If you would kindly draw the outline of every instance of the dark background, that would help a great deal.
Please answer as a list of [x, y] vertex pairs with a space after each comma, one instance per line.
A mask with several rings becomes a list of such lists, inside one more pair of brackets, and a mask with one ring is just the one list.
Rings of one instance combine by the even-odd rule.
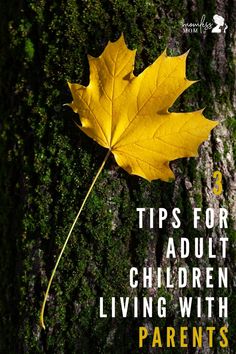
[[[157, 353], [197, 353], [196, 349], [153, 349], [147, 345], [142, 351], [138, 349], [138, 326], [145, 324], [151, 329], [155, 326], [169, 326], [212, 324], [219, 326], [225, 323], [214, 316], [214, 320], [181, 319], [173, 300], [180, 295], [203, 296], [229, 296], [230, 315], [228, 320], [230, 331], [230, 349], [219, 349], [216, 341], [214, 350], [209, 350], [205, 341], [203, 353], [236, 353], [236, 299], [234, 279], [235, 269], [235, 187], [234, 168], [236, 124], [235, 117], [236, 104], [235, 91], [235, 30], [236, 10], [234, 1], [186, 1], [130, 0], [6, 1], [1, 0], [0, 23], [0, 123], [1, 133], [0, 156], [1, 165], [0, 174], [0, 223], [1, 227], [0, 252], [0, 353]], [[206, 107], [205, 114], [208, 118], [221, 120], [221, 124], [213, 132], [208, 142], [202, 145], [199, 158], [183, 159], [171, 164], [177, 179], [172, 183], [157, 181], [150, 183], [135, 176], [130, 176], [116, 165], [114, 159], [110, 158], [77, 224], [56, 275], [46, 307], [46, 332], [39, 328], [39, 313], [45, 289], [57, 256], [62, 246], [69, 228], [106, 152], [76, 128], [73, 120], [77, 116], [62, 104], [72, 101], [66, 81], [88, 83], [88, 64], [86, 55], [99, 56], [108, 40], [116, 40], [123, 31], [129, 49], [137, 48], [136, 74], [152, 63], [167, 46], [169, 55], [177, 55], [191, 48], [188, 60], [187, 78], [202, 80], [183, 94], [173, 107], [178, 111], [188, 111]], [[204, 289], [193, 292], [188, 289], [176, 291], [151, 289], [154, 296], [166, 296], [168, 300], [168, 315], [166, 319], [136, 320], [132, 318], [99, 319], [98, 306], [99, 296], [104, 296], [108, 307], [111, 296], [142, 296], [146, 294], [141, 286], [131, 295], [128, 278], [130, 267], [169, 265], [162, 257], [167, 238], [172, 235], [177, 242], [182, 235], [191, 238], [198, 236], [214, 237], [217, 252], [219, 237], [227, 235], [231, 241], [226, 262], [219, 258], [210, 262], [207, 257], [200, 261], [192, 257], [186, 259], [187, 266], [229, 266], [230, 289], [208, 291]], [[169, 210], [175, 206], [182, 209], [182, 228], [173, 231], [168, 224], [161, 230], [138, 229], [136, 207], [163, 207]], [[230, 226], [226, 233], [216, 227], [212, 230], [206, 230], [203, 223], [199, 230], [192, 230], [192, 207], [213, 207], [217, 211], [221, 205], [230, 211]], [[216, 13], [224, 17], [228, 27], [226, 33], [214, 34], [210, 32], [183, 34], [183, 22], [199, 22], [204, 13], [208, 23]], [[212, 193], [214, 169], [223, 173], [223, 194], [217, 197]], [[183, 261], [177, 260], [172, 266], [184, 265]]]

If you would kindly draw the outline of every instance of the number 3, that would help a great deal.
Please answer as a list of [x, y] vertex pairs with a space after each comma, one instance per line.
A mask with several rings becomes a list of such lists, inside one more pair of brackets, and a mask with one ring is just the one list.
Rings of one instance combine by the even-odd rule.
[[215, 195], [219, 195], [221, 194], [223, 190], [222, 183], [222, 173], [219, 171], [214, 171], [213, 174], [213, 178], [215, 179], [215, 183], [213, 188], [213, 192]]

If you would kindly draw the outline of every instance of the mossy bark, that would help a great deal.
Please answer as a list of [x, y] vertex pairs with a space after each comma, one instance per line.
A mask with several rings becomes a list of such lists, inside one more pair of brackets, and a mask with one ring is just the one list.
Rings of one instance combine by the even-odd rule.
[[[196, 236], [213, 237], [217, 248], [220, 235], [227, 235], [230, 240], [229, 254], [225, 263], [221, 258], [211, 263], [206, 256], [200, 263], [192, 256], [184, 263], [190, 267], [227, 265], [230, 270], [229, 307], [230, 349], [209, 349], [206, 341], [203, 353], [234, 353], [236, 318], [234, 313], [236, 298], [233, 277], [235, 273], [235, 193], [236, 185], [234, 170], [236, 124], [235, 119], [235, 3], [229, 0], [223, 2], [212, 0], [208, 3], [191, 1], [97, 0], [37, 1], [17, 2], [11, 0], [2, 5], [1, 22], [0, 90], [1, 94], [1, 169], [0, 182], [1, 186], [0, 219], [2, 234], [0, 241], [0, 310], [1, 317], [0, 338], [0, 353], [138, 353], [138, 327], [144, 323], [151, 329], [154, 325], [179, 327], [183, 321], [174, 307], [173, 298], [179, 294], [162, 289], [162, 294], [168, 298], [168, 315], [166, 319], [155, 318], [151, 320], [128, 318], [100, 319], [98, 311], [99, 296], [103, 296], [108, 307], [112, 296], [143, 296], [146, 292], [140, 287], [131, 293], [128, 276], [130, 267], [156, 266], [168, 264], [163, 256], [168, 236], [173, 235], [177, 243], [181, 236], [192, 238]], [[137, 48], [136, 74], [149, 64], [167, 47], [172, 56], [190, 49], [187, 73], [188, 79], [202, 79], [177, 100], [174, 109], [185, 111], [206, 107], [205, 116], [222, 121], [201, 149], [199, 158], [184, 159], [171, 164], [177, 179], [172, 183], [157, 181], [150, 183], [121, 171], [111, 157], [97, 184], [75, 229], [59, 268], [47, 303], [46, 318], [47, 331], [42, 331], [39, 326], [39, 312], [48, 279], [69, 228], [106, 152], [75, 128], [75, 116], [63, 103], [72, 101], [66, 81], [88, 83], [87, 53], [98, 56], [108, 41], [117, 39], [122, 31], [130, 48]], [[136, 207], [163, 207], [170, 211], [175, 205], [181, 209], [183, 227], [173, 233], [169, 223], [162, 229], [139, 229]], [[208, 230], [203, 226], [194, 232], [191, 224], [193, 207], [212, 208], [226, 207], [230, 213], [230, 227], [226, 232], [218, 229]], [[198, 22], [204, 13], [209, 23], [216, 12], [224, 17], [229, 29], [222, 34], [202, 33], [183, 34], [182, 22]], [[223, 173], [223, 192], [219, 197], [212, 193], [214, 169]], [[181, 349], [161, 349], [163, 353], [181, 353]], [[147, 345], [142, 353], [159, 352]], [[196, 349], [182, 349], [184, 353], [197, 353]], [[194, 318], [184, 322], [191, 326], [196, 322]], [[222, 290], [215, 289], [214, 296], [221, 296]], [[161, 295], [154, 288], [149, 291], [154, 295]], [[212, 293], [202, 290], [201, 296]], [[217, 321], [218, 327], [224, 321]], [[177, 260], [175, 268], [181, 263]]]

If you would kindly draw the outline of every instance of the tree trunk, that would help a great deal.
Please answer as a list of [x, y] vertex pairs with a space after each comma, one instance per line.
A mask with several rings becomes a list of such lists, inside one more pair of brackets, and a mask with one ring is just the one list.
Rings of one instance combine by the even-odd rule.
[[[236, 321], [235, 266], [235, 217], [236, 207], [235, 194], [236, 184], [234, 160], [236, 127], [235, 118], [236, 105], [235, 88], [235, 29], [236, 11], [235, 2], [212, 0], [206, 4], [193, 1], [180, 2], [115, 0], [105, 1], [94, 0], [40, 1], [31, 0], [26, 2], [9, 1], [2, 5], [0, 34], [1, 46], [0, 70], [1, 114], [1, 189], [0, 218], [2, 233], [0, 241], [0, 308], [1, 314], [0, 353], [141, 353], [225, 353], [234, 353]], [[182, 159], [170, 163], [177, 179], [170, 183], [159, 181], [148, 182], [136, 176], [131, 176], [117, 166], [114, 159], [110, 158], [96, 185], [76, 226], [60, 264], [47, 302], [45, 315], [46, 331], [39, 327], [39, 313], [48, 280], [71, 224], [106, 152], [74, 126], [76, 115], [62, 104], [72, 101], [66, 81], [87, 84], [89, 75], [86, 55], [100, 56], [108, 40], [116, 40], [123, 31], [128, 48], [137, 48], [136, 74], [152, 63], [167, 46], [169, 55], [177, 55], [191, 48], [187, 65], [187, 77], [192, 80], [201, 79], [183, 94], [173, 107], [174, 111], [190, 111], [206, 107], [204, 114], [210, 119], [218, 119], [220, 123], [200, 149], [198, 158]], [[152, 335], [154, 327], [174, 327], [178, 333], [180, 326], [214, 326], [217, 330], [226, 324], [229, 328], [229, 347], [221, 348], [217, 335], [212, 349], [204, 332], [202, 349], [194, 348], [190, 338], [188, 348], [181, 348], [177, 335], [176, 348], [152, 347]], [[155, 273], [157, 267], [170, 267], [176, 276], [179, 267], [200, 267], [203, 273], [201, 280], [204, 284], [206, 267], [214, 267], [214, 282], [217, 282], [218, 267], [229, 267], [229, 289], [219, 288], [207, 289], [205, 285], [199, 290], [189, 287], [178, 289], [176, 277], [174, 289], [157, 288]], [[111, 297], [128, 297], [153, 296], [155, 304], [160, 295], [167, 299], [167, 317], [159, 318], [154, 310], [153, 318], [134, 318], [131, 309], [127, 318], [123, 318], [119, 312], [113, 319], [110, 312]], [[149, 229], [147, 214], [144, 228], [138, 228], [138, 207], [149, 208], [165, 208], [170, 216], [174, 206], [181, 209], [181, 228], [172, 229], [170, 217], [162, 228]], [[201, 318], [197, 318], [195, 309], [190, 318], [181, 318], [177, 303], [180, 296], [202, 297], [213, 296], [216, 300], [212, 318], [208, 318], [205, 306]], [[215, 33], [196, 25], [197, 32], [185, 33], [186, 24], [199, 23], [204, 14], [203, 22], [213, 23], [214, 14], [222, 16], [228, 27], [225, 32]], [[226, 208], [229, 213], [227, 230], [217, 224], [212, 228], [206, 228], [204, 217], [207, 208], [213, 208], [217, 219], [221, 208]], [[217, 257], [210, 260], [206, 252], [200, 260], [194, 256], [193, 247], [195, 237], [203, 237], [205, 247], [211, 238]], [[219, 319], [217, 299], [224, 296], [229, 298], [229, 319]], [[153, 267], [153, 286], [147, 290], [142, 287], [142, 267]], [[180, 237], [189, 238], [191, 246], [191, 255], [185, 259], [180, 258]], [[178, 247], [177, 259], [166, 259], [166, 251], [170, 236]], [[132, 266], [139, 269], [139, 286], [132, 290], [129, 284], [129, 273]], [[215, 170], [221, 172], [223, 190], [220, 195], [213, 194]], [[148, 328], [149, 334], [143, 348], [139, 349], [138, 333], [141, 326]], [[198, 229], [193, 228], [193, 208], [201, 208], [201, 219]], [[221, 257], [221, 237], [228, 237], [227, 259]], [[99, 318], [99, 296], [104, 298], [107, 318]]]

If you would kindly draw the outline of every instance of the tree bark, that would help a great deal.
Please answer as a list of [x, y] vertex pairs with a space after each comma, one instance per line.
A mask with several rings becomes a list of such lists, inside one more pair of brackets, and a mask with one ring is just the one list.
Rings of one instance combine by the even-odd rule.
[[[236, 108], [235, 85], [235, 29], [236, 11], [235, 2], [213, 0], [201, 4], [194, 1], [123, 1], [75, 0], [51, 2], [30, 0], [26, 2], [10, 1], [2, 6], [0, 36], [2, 52], [0, 60], [1, 126], [1, 184], [0, 220], [2, 235], [0, 242], [0, 312], [2, 323], [0, 330], [0, 353], [139, 353], [138, 340], [138, 327], [146, 325], [150, 335], [142, 353], [234, 353], [236, 343], [234, 334], [236, 329], [235, 260], [236, 186], [235, 165]], [[46, 307], [46, 332], [39, 327], [39, 312], [47, 282], [71, 224], [106, 152], [75, 128], [75, 115], [63, 104], [72, 101], [66, 81], [87, 84], [89, 75], [86, 54], [100, 55], [108, 40], [116, 40], [123, 32], [129, 48], [137, 48], [136, 74], [152, 63], [167, 46], [170, 55], [177, 55], [191, 48], [187, 65], [187, 78], [201, 80], [183, 94], [172, 109], [178, 111], [189, 111], [206, 107], [205, 114], [209, 119], [218, 119], [220, 123], [200, 149], [198, 158], [183, 159], [170, 163], [177, 179], [171, 183], [156, 181], [150, 183], [136, 176], [130, 176], [119, 168], [111, 157], [108, 162], [73, 233], [56, 275]], [[227, 266], [229, 270], [229, 289], [207, 289], [203, 287], [200, 291], [188, 288], [157, 289], [155, 276], [152, 289], [142, 289], [142, 267], [164, 267], [171, 266], [175, 273], [179, 267], [215, 268]], [[222, 350], [217, 343], [211, 349], [205, 334], [202, 349], [193, 348], [179, 349], [177, 340], [176, 348], [152, 348], [151, 333], [155, 326], [165, 327], [172, 326], [178, 331], [180, 326], [214, 325], [217, 329], [226, 323], [229, 327], [229, 347]], [[104, 297], [106, 311], [108, 311], [112, 297], [140, 296], [154, 296], [154, 303], [161, 295], [168, 300], [167, 317], [162, 320], [155, 315], [153, 319], [134, 318], [131, 314], [126, 318], [99, 317], [99, 296]], [[215, 307], [212, 320], [207, 318], [206, 308], [200, 320], [194, 315], [188, 319], [182, 319], [176, 305], [179, 296], [215, 296], [229, 296], [229, 318], [220, 320]], [[206, 255], [199, 260], [192, 255], [186, 259], [168, 260], [165, 256], [169, 236], [173, 237], [180, 253], [180, 237], [189, 237], [192, 246], [195, 237], [203, 237], [205, 246], [212, 237], [217, 258], [212, 260]], [[138, 207], [167, 209], [169, 216], [174, 206], [181, 209], [181, 228], [174, 230], [171, 226], [171, 219], [161, 228], [148, 229], [148, 217], [142, 230], [138, 226]], [[221, 206], [229, 211], [229, 229], [220, 229], [219, 225], [207, 230], [203, 218], [197, 231], [192, 228], [193, 211], [195, 207], [202, 208], [202, 217], [207, 208], [213, 208], [217, 217]], [[212, 23], [214, 14], [222, 15], [228, 27], [225, 33], [213, 33], [209, 30], [195, 33], [184, 33], [183, 23], [197, 23], [205, 14], [205, 21]], [[214, 195], [213, 171], [221, 171], [223, 178], [223, 191], [221, 195]], [[131, 266], [139, 269], [139, 288], [131, 289], [129, 285], [129, 273]], [[226, 260], [220, 256], [220, 237], [229, 237]]]

